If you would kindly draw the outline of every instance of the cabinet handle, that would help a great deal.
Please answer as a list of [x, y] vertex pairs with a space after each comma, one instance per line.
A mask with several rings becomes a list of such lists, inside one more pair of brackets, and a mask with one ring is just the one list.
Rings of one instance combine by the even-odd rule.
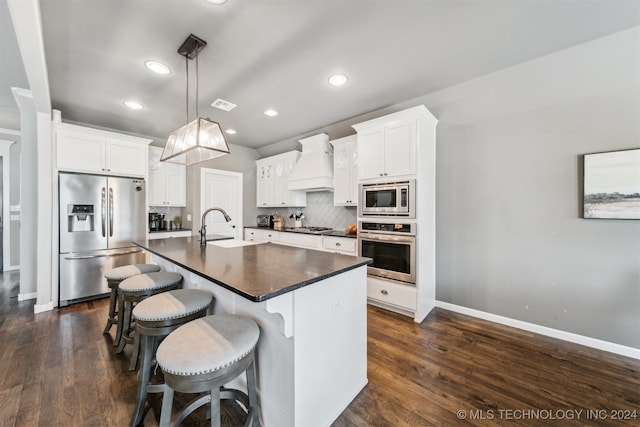
[[388, 291], [383, 289], [384, 290], [379, 291], [382, 293], [380, 294], [387, 295], [388, 295]]
[[335, 246], [339, 246], [337, 247], [341, 246], [341, 243], [337, 242], [336, 241]]

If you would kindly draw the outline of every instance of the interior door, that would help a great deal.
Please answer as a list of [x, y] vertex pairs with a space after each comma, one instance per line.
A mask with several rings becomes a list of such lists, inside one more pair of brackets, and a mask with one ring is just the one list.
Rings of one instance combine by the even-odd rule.
[[[229, 236], [238, 239], [242, 239], [242, 230], [243, 226], [242, 215], [242, 173], [224, 171], [212, 169], [201, 168], [201, 196], [200, 217], [207, 208], [218, 207], [224, 209], [232, 219], [230, 222], [226, 222], [223, 216], [220, 212], [210, 212], [206, 217], [207, 234], [219, 234]], [[200, 227], [199, 220], [195, 224]]]

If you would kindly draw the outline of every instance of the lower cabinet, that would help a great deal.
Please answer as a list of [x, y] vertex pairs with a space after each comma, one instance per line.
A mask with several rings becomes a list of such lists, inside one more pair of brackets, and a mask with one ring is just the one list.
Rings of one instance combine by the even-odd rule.
[[416, 287], [380, 279], [372, 276], [367, 276], [367, 294], [369, 302], [375, 305], [403, 313], [410, 312], [415, 312], [416, 308]]
[[321, 247], [322, 235], [316, 235], [300, 233], [290, 232], [279, 232], [279, 243], [281, 244], [298, 247], [312, 249], [320, 249]]
[[270, 229], [250, 228], [246, 228], [244, 232], [244, 239], [248, 241], [263, 242], [274, 242], [280, 244], [310, 249], [314, 249], [344, 254], [353, 256], [357, 255], [356, 239], [354, 238], [331, 236], [326, 236], [293, 232], [282, 231], [278, 231]]
[[245, 228], [245, 235], [244, 239], [247, 241], [251, 241], [263, 243], [272, 242], [278, 242], [280, 233], [270, 229]]
[[357, 240], [354, 238], [343, 237], [329, 236], [323, 236], [322, 241], [322, 249], [328, 251], [354, 256], [357, 255], [357, 245], [356, 247]]

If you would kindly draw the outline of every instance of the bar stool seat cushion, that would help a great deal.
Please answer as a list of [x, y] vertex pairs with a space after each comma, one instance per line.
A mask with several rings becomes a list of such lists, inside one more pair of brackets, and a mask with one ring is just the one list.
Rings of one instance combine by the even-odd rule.
[[182, 275], [174, 272], [151, 272], [153, 273], [140, 274], [126, 279], [121, 282], [119, 286], [120, 290], [124, 292], [142, 292], [175, 285], [182, 280]]
[[127, 265], [115, 268], [110, 270], [105, 273], [105, 278], [110, 281], [115, 281], [120, 280], [120, 281], [139, 274], [158, 272], [161, 270], [160, 266], [153, 264], [135, 264], [133, 265]]
[[240, 360], [252, 351], [257, 343], [260, 334], [259, 329], [254, 321], [245, 317], [234, 315], [218, 314], [196, 319], [180, 327], [167, 336], [160, 345], [156, 354], [158, 363], [163, 370], [171, 374], [184, 376], [199, 375], [216, 371], [231, 365]]
[[209, 292], [196, 289], [180, 289], [157, 294], [138, 303], [133, 310], [133, 314], [136, 319], [142, 321], [158, 321], [182, 318], [198, 312], [208, 307], [213, 299], [213, 295]]

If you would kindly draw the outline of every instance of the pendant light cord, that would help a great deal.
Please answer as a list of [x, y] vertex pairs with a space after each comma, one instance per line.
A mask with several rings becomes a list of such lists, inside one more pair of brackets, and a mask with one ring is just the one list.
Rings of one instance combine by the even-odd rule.
[[189, 69], [188, 64], [189, 58], [185, 54], [186, 68], [186, 119], [186, 123], [189, 123]]
[[[186, 122], [189, 123], [189, 68], [188, 63], [189, 65], [189, 59], [188, 55], [185, 55], [186, 67], [186, 86], [187, 90], [186, 91]], [[198, 60], [198, 56], [197, 52], [195, 56], [196, 68], [195, 91], [195, 106], [196, 118], [199, 117], [198, 102]]]

